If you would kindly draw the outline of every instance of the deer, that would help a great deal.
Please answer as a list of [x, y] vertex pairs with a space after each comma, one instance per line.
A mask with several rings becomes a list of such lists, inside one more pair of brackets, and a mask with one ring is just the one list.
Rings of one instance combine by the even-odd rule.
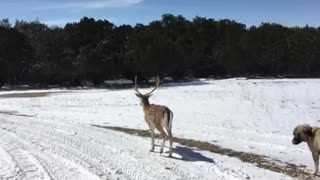
[[160, 150], [160, 154], [164, 153], [163, 152], [164, 147], [166, 139], [166, 136], [169, 140], [170, 145], [169, 150], [169, 157], [172, 157], [172, 145], [173, 141], [172, 132], [172, 127], [173, 113], [167, 106], [152, 104], [150, 104], [149, 99], [153, 94], [152, 94], [159, 86], [160, 80], [159, 76], [156, 77], [155, 86], [149, 93], [143, 94], [138, 90], [137, 80], [137, 76], [135, 76], [135, 84], [134, 89], [136, 93], [135, 94], [140, 100], [140, 105], [142, 106], [144, 114], [144, 119], [148, 125], [151, 137], [151, 147], [150, 152], [154, 152], [155, 146], [154, 140], [155, 138], [155, 128], [159, 131], [163, 138], [163, 142], [162, 142]]

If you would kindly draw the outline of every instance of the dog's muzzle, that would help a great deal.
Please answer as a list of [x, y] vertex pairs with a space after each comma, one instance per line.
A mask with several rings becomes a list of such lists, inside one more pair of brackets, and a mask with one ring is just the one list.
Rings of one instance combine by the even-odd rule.
[[292, 140], [292, 144], [296, 145], [301, 143], [303, 141], [299, 138], [293, 138]]

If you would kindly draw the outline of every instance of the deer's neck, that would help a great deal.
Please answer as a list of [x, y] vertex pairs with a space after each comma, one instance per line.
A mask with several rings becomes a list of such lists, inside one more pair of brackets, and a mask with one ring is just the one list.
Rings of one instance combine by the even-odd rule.
[[146, 112], [149, 108], [150, 107], [150, 103], [148, 102], [149, 101], [145, 102], [142, 104], [144, 112]]

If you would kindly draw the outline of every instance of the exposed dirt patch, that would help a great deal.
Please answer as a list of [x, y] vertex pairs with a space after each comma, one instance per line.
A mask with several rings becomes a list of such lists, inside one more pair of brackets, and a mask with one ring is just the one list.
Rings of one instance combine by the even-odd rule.
[[[243, 152], [221, 147], [207, 142], [193, 140], [191, 139], [187, 139], [175, 137], [174, 136], [173, 141], [183, 145], [191, 147], [195, 147], [199, 149], [208, 151], [219, 154], [225, 155], [231, 157], [237, 158], [244, 162], [254, 164], [258, 167], [270, 170], [276, 172], [285, 174], [294, 178], [309, 180], [320, 179], [320, 177], [312, 175], [304, 171], [304, 167], [289, 163], [277, 161], [278, 163], [269, 159], [265, 156], [252, 153]], [[118, 127], [104, 126], [94, 125], [92, 126], [123, 132], [128, 134], [133, 135], [144, 137], [150, 137], [149, 131], [145, 130], [132, 129], [128, 128]], [[161, 138], [157, 134], [156, 138]]]
[[29, 98], [44, 97], [48, 96], [52, 94], [56, 94], [65, 93], [69, 91], [60, 91], [58, 92], [42, 92], [26, 93], [18, 93], [4, 94], [0, 95], [0, 98]]
[[10, 111], [0, 110], [0, 114], [4, 114], [9, 115], [16, 116], [31, 117], [35, 117], [32, 115], [22, 114], [17, 111]]

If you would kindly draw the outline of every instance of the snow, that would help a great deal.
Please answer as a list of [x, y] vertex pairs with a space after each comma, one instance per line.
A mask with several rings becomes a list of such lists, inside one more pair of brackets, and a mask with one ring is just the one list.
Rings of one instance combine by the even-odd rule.
[[[99, 89], [83, 90], [74, 90], [59, 89], [55, 90], [0, 91], [0, 179], [290, 179], [290, 177], [264, 169], [258, 168], [254, 164], [244, 163], [237, 159], [184, 146], [174, 143], [174, 158], [167, 158], [168, 153], [162, 154], [149, 152], [150, 144], [150, 138], [139, 137], [92, 126], [93, 125], [116, 126], [140, 129], [147, 129], [139, 102], [132, 89], [122, 90], [103, 90]], [[196, 82], [170, 84], [161, 86], [150, 99], [151, 103], [167, 105], [174, 113], [173, 126], [173, 136], [204, 141], [235, 150], [254, 153], [264, 155], [273, 160], [305, 166], [309, 169], [313, 169], [313, 162], [306, 144], [296, 145], [291, 144], [293, 128], [297, 125], [307, 123], [313, 125], [319, 124], [320, 116], [320, 79], [293, 79], [249, 80], [243, 79], [209, 80], [204, 79]], [[1, 96], [16, 93], [38, 93], [39, 97], [12, 97]], [[151, 89], [141, 89], [143, 93]], [[53, 93], [41, 95], [48, 92]]]

